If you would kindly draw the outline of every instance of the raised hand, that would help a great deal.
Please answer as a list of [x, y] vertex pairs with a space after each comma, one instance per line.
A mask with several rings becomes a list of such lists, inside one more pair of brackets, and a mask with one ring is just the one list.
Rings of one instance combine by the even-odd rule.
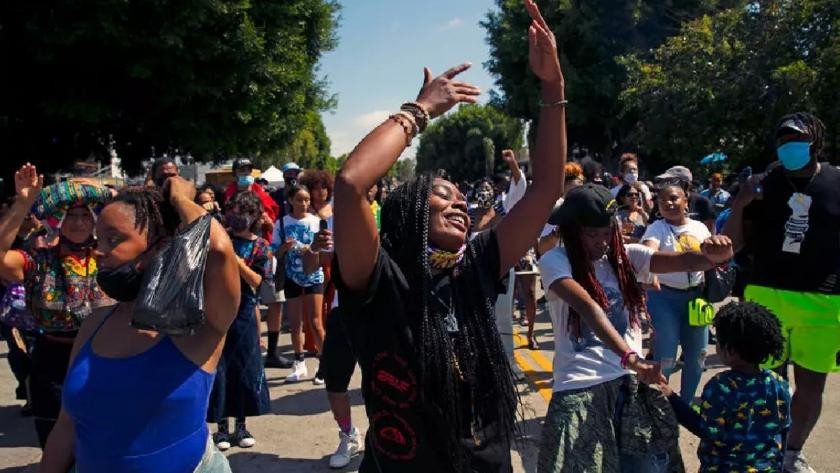
[[525, 7], [532, 20], [528, 33], [529, 39], [529, 61], [532, 71], [544, 82], [556, 82], [563, 83], [564, 79], [559, 59], [555, 37], [533, 0], [524, 0]]
[[431, 71], [428, 67], [424, 68], [424, 82], [416, 101], [434, 118], [441, 115], [459, 103], [476, 103], [480, 90], [471, 84], [455, 80], [456, 76], [470, 68], [472, 64], [466, 63], [450, 69], [434, 79]]
[[181, 199], [193, 202], [196, 194], [195, 184], [179, 176], [171, 176], [165, 182], [163, 188], [164, 195], [168, 196], [171, 202], [175, 203], [177, 201]]
[[34, 202], [39, 197], [44, 181], [43, 175], [39, 175], [35, 166], [27, 163], [16, 172], [14, 177], [17, 196], [29, 202]]
[[737, 195], [733, 198], [732, 207], [735, 208], [743, 208], [745, 207], [755, 200], [759, 200], [763, 199], [762, 182], [763, 175], [752, 175], [746, 179], [743, 183], [739, 185], [739, 189]]
[[701, 244], [701, 252], [709, 261], [717, 265], [724, 263], [732, 259], [734, 254], [733, 244], [729, 237], [722, 235], [714, 235]]
[[510, 149], [505, 149], [503, 150], [502, 151], [501, 156], [504, 162], [508, 164], [516, 163], [516, 157], [514, 151]]

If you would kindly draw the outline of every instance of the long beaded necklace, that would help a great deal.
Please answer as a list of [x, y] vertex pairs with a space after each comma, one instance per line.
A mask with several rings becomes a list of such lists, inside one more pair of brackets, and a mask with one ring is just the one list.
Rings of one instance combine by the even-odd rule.
[[444, 285], [444, 280], [438, 283], [433, 293], [439, 304], [444, 308], [446, 313], [445, 320], [446, 329], [453, 342], [450, 363], [460, 383], [464, 384], [469, 394], [470, 416], [470, 434], [476, 446], [481, 446], [482, 444], [475, 406], [476, 392], [476, 387], [474, 382], [468, 382], [466, 375], [462, 369], [459, 361], [458, 352], [455, 341], [460, 330], [455, 310], [454, 296], [450, 279], [450, 284], [447, 304], [440, 296], [439, 291]]

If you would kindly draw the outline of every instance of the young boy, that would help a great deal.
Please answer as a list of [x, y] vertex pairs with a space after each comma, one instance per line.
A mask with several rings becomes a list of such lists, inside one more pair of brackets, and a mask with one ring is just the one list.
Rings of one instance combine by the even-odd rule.
[[770, 358], [781, 359], [784, 346], [780, 323], [775, 315], [761, 305], [747, 302], [728, 304], [720, 310], [714, 322], [717, 338], [718, 353], [722, 361], [731, 369], [718, 374], [704, 386], [698, 414], [666, 385], [660, 383], [660, 389], [668, 396], [681, 424], [701, 439], [698, 454], [702, 472], [780, 472], [783, 466], [785, 437], [790, 424], [790, 393], [788, 383], [775, 373], [759, 366]]

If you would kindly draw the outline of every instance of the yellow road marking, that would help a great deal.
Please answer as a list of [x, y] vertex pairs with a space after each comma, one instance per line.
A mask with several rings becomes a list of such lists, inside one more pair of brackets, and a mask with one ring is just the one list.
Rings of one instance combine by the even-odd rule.
[[[543, 370], [547, 372], [552, 373], [553, 371], [552, 366], [552, 362], [542, 355], [541, 351], [537, 350], [529, 350], [528, 352], [534, 360], [539, 366]], [[514, 332], [514, 341], [516, 345], [521, 346], [527, 346], [527, 338], [521, 334]]]
[[[551, 377], [552, 372], [551, 365], [542, 354], [537, 351], [529, 351], [531, 357], [542, 370], [537, 371], [528, 359], [518, 348], [514, 348], [514, 358], [526, 377], [543, 398], [547, 401], [550, 401], [553, 389]], [[513, 333], [514, 341], [516, 347], [527, 346], [527, 341], [521, 334]], [[549, 375], [548, 380], [544, 377], [546, 373]]]

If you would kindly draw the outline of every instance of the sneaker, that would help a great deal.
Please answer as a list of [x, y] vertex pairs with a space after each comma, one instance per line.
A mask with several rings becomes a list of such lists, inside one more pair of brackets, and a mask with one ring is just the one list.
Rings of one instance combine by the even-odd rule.
[[245, 429], [235, 431], [235, 438], [237, 443], [239, 447], [244, 448], [249, 448], [254, 446], [256, 442], [253, 436]]
[[304, 362], [295, 360], [293, 364], [293, 369], [292, 373], [288, 375], [285, 379], [285, 383], [294, 383], [302, 381], [308, 374], [306, 366]]
[[220, 451], [226, 451], [231, 447], [230, 438], [229, 434], [225, 432], [217, 432], [213, 434], [213, 442]]
[[313, 379], [313, 384], [316, 385], [324, 385], [325, 383], [324, 377], [319, 363], [319, 366]]
[[359, 430], [354, 426], [352, 430], [348, 435], [343, 432], [339, 432], [340, 443], [335, 453], [329, 458], [329, 466], [334, 469], [346, 467], [355, 455], [360, 451]]
[[265, 368], [278, 368], [287, 369], [292, 368], [294, 362], [290, 359], [281, 355], [275, 355], [273, 356], [267, 356], [264, 363]]
[[805, 457], [801, 451], [789, 450], [785, 452], [784, 469], [784, 473], [817, 473], [814, 469], [810, 467]]

